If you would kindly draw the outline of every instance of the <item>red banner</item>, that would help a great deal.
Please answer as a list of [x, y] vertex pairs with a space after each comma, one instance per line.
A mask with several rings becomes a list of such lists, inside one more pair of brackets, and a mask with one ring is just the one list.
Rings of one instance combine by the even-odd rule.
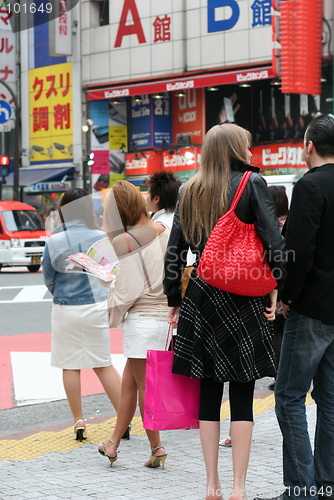
[[250, 149], [253, 155], [252, 160], [252, 164], [259, 167], [262, 170], [269, 169], [294, 167], [295, 168], [307, 168], [305, 163], [302, 159], [303, 144], [288, 143], [280, 144], [272, 144], [260, 146], [254, 146]]
[[147, 151], [143, 152], [138, 151], [137, 153], [129, 153], [125, 155], [125, 176], [140, 175], [149, 175], [155, 172], [160, 170], [160, 152], [156, 151]]
[[96, 90], [87, 90], [87, 98], [89, 101], [93, 100], [110, 99], [138, 95], [165, 92], [171, 92], [179, 90], [183, 90], [230, 84], [237, 84], [254, 81], [270, 79], [275, 76], [271, 66], [265, 66], [253, 69], [240, 70], [200, 75], [195, 75], [192, 77], [169, 80], [160, 80], [155, 82], [151, 82], [138, 84], [130, 84], [126, 86], [111, 86]]

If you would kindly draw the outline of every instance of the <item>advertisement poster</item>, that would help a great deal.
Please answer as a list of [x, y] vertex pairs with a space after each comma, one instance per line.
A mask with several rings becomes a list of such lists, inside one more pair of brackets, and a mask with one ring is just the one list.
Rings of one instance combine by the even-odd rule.
[[198, 144], [202, 144], [205, 132], [205, 120], [204, 107], [205, 103], [204, 94], [204, 89], [196, 89], [192, 88], [185, 91], [185, 95], [179, 96], [174, 92], [172, 95], [172, 118], [173, 142], [175, 145], [182, 136], [190, 136], [190, 144], [194, 145]]
[[140, 96], [140, 100], [136, 99], [137, 96], [131, 97], [130, 122], [130, 150], [150, 148], [152, 147], [152, 96], [148, 94], [144, 94]]
[[165, 92], [162, 98], [153, 97], [153, 123], [154, 139], [153, 143], [154, 147], [169, 146], [172, 142], [172, 97], [171, 93]]
[[121, 98], [116, 101], [100, 100], [92, 101], [90, 108], [90, 119], [94, 122], [91, 127], [91, 151], [94, 152], [94, 162], [92, 169], [92, 174], [119, 174], [124, 173], [125, 159], [123, 150], [128, 150], [127, 137], [127, 103], [125, 98]]

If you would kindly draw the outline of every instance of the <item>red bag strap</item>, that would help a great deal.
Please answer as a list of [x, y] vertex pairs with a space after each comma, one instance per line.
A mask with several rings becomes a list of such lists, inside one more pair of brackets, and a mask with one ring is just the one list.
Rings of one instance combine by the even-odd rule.
[[232, 211], [234, 211], [242, 195], [248, 181], [252, 172], [250, 171], [246, 171], [243, 175], [243, 176], [240, 182], [233, 200], [230, 209]]
[[173, 352], [173, 323], [169, 323], [168, 335], [167, 336], [165, 348], [165, 352], [167, 349], [167, 347], [170, 334], [171, 334], [171, 349]]

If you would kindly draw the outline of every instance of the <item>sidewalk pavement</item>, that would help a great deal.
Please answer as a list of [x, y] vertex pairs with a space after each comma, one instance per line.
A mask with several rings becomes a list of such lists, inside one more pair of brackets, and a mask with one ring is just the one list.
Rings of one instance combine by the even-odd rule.
[[[149, 445], [142, 426], [140, 417], [136, 416], [133, 421], [130, 440], [121, 442], [118, 458], [111, 469], [108, 459], [97, 453], [97, 443], [109, 437], [116, 418], [104, 417], [91, 423], [87, 421], [88, 439], [81, 444], [73, 439], [73, 427], [69, 425], [48, 428], [38, 432], [30, 432], [0, 438], [0, 500], [20, 499], [69, 500], [95, 499], [104, 500], [150, 500], [204, 500], [206, 477], [198, 430], [161, 431], [161, 439], [168, 454], [164, 468], [148, 469], [142, 466], [150, 455]], [[246, 483], [248, 500], [257, 495], [268, 497], [278, 496], [284, 490], [282, 478], [282, 440], [274, 410], [274, 395], [269, 392], [255, 395], [254, 406], [255, 422], [250, 459]], [[232, 461], [231, 448], [219, 447], [219, 469], [224, 499], [228, 500], [232, 492]], [[229, 430], [229, 415], [228, 400], [222, 404], [221, 415], [221, 438], [227, 437]], [[307, 413], [312, 443], [313, 441], [315, 421], [315, 404], [308, 394], [307, 401]]]

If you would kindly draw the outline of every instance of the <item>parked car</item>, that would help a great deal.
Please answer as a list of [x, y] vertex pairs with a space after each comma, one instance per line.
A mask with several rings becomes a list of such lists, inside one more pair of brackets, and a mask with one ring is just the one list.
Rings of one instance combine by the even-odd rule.
[[48, 236], [43, 219], [34, 207], [24, 203], [13, 201], [0, 201], [0, 271], [3, 266], [26, 266], [30, 272], [37, 272], [40, 267], [46, 240]]

